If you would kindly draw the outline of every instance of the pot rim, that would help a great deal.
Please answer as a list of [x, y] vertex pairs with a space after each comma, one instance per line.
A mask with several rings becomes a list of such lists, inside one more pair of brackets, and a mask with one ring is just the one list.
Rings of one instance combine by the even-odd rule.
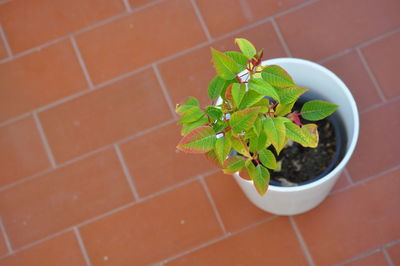
[[[359, 134], [359, 115], [356, 103], [349, 89], [339, 77], [331, 71], [323, 66], [314, 62], [308, 60], [296, 58], [291, 58], [283, 57], [281, 58], [276, 58], [262, 61], [262, 65], [269, 65], [273, 64], [286, 63], [303, 64], [315, 69], [317, 71], [324, 73], [339, 84], [340, 89], [344, 92], [348, 99], [350, 103], [352, 119], [354, 120], [354, 133], [352, 138], [348, 142], [348, 148], [345, 152], [345, 154], [340, 163], [335, 167], [325, 176], [313, 182], [307, 184], [296, 186], [290, 187], [286, 187], [271, 185], [268, 186], [268, 190], [283, 192], [292, 192], [306, 190], [313, 188], [321, 184], [337, 175], [343, 169], [350, 159], [355, 149]], [[253, 184], [253, 180], [246, 180], [240, 177], [239, 173], [237, 172], [233, 174], [236, 175], [244, 182], [248, 183]], [[246, 71], [241, 72], [245, 73]]]

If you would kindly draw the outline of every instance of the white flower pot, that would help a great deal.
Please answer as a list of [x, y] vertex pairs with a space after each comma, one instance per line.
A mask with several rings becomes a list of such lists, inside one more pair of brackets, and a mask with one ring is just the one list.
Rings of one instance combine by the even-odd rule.
[[242, 178], [236, 172], [233, 176], [246, 195], [256, 206], [268, 212], [280, 215], [293, 215], [303, 213], [310, 210], [320, 204], [327, 196], [333, 187], [349, 160], [355, 148], [359, 133], [359, 116], [355, 100], [347, 87], [334, 73], [322, 66], [313, 62], [301, 59], [291, 58], [279, 58], [265, 61], [261, 65], [278, 65], [284, 68], [293, 78], [297, 85], [309, 88], [308, 97], [325, 100], [340, 105], [336, 112], [341, 124], [342, 130], [342, 134], [345, 140], [344, 147], [345, 151], [338, 165], [329, 173], [325, 176], [313, 182], [303, 185], [292, 187], [286, 187], [270, 185], [264, 196], [260, 196], [254, 187], [253, 182]]

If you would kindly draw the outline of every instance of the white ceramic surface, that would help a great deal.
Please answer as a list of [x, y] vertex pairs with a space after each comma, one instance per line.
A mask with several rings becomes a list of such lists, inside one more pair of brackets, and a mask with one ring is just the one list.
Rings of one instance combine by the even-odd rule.
[[255, 189], [252, 181], [244, 180], [237, 173], [233, 176], [248, 198], [258, 207], [268, 212], [280, 215], [293, 215], [303, 213], [315, 207], [323, 201], [329, 193], [339, 177], [345, 166], [348, 162], [355, 148], [359, 133], [359, 117], [357, 107], [353, 97], [346, 86], [334, 73], [322, 66], [313, 62], [301, 59], [291, 58], [276, 58], [278, 59], [267, 60], [262, 63], [264, 65], [279, 65], [289, 72], [297, 85], [305, 87], [309, 89], [309, 95], [318, 94], [317, 99], [325, 100], [336, 104], [340, 106], [336, 111], [339, 118], [344, 126], [344, 134], [347, 141], [345, 144], [345, 154], [341, 161], [329, 174], [322, 178], [311, 183], [294, 187], [283, 187], [270, 185], [267, 192], [264, 196], [260, 196]]

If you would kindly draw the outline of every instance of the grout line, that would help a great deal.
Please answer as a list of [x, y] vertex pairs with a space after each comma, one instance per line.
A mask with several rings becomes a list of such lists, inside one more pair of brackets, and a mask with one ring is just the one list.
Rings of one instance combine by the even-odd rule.
[[[40, 45], [30, 48], [19, 53], [14, 55], [13, 58], [14, 59], [18, 58], [31, 53], [34, 52], [39, 51], [51, 45], [65, 40], [72, 36], [75, 37], [75, 36], [88, 31], [95, 29], [104, 25], [115, 21], [119, 19], [121, 19], [133, 13], [140, 11], [144, 9], [155, 5], [166, 0], [157, 0], [152, 2], [135, 9], [130, 13], [127, 12], [118, 14], [114, 16], [105, 19], [99, 22], [90, 25], [81, 29], [72, 32], [68, 34], [58, 38], [52, 40]], [[8, 58], [0, 60], [0, 64], [3, 63], [10, 61], [10, 58]]]
[[133, 181], [133, 179], [128, 167], [127, 166], [122, 154], [122, 153], [118, 145], [114, 143], [114, 147], [116, 152], [122, 168], [127, 180], [132, 193], [134, 198], [136, 201], [139, 200], [139, 196]]
[[368, 182], [378, 178], [382, 176], [398, 170], [400, 169], [400, 164], [393, 167], [382, 171], [373, 175], [363, 178], [362, 179], [351, 184], [345, 187], [332, 192], [329, 194], [332, 195], [336, 194], [350, 189], [357, 186]]
[[279, 216], [272, 216], [245, 227], [241, 229], [223, 236], [219, 237], [218, 237], [207, 242], [201, 244], [193, 248], [187, 250], [163, 260], [162, 263], [167, 263], [176, 259], [183, 256], [201, 249], [212, 245], [223, 240], [233, 237], [243, 232], [251, 229], [273, 220], [277, 218]]
[[322, 59], [317, 61], [319, 64], [323, 64], [329, 61], [337, 58], [347, 54], [353, 51], [355, 49], [351, 48], [348, 48], [350, 49], [346, 49], [341, 51], [337, 53], [326, 57]]
[[349, 184], [353, 184], [354, 183], [353, 179], [352, 179], [350, 174], [347, 168], [346, 169], [345, 167], [343, 172], [346, 179], [349, 183]]
[[[14, 60], [24, 56], [28, 55], [32, 53], [37, 52], [52, 45], [63, 41], [67, 39], [68, 38], [68, 34], [67, 36], [63, 36], [59, 38], [52, 40], [38, 46], [33, 47], [16, 54], [13, 55], [12, 59], [14, 59]], [[8, 58], [0, 60], [0, 64], [3, 63], [5, 63], [11, 60], [11, 58]]]
[[0, 37], [2, 40], [6, 51], [8, 56], [8, 59], [10, 59], [14, 56], [13, 55], [11, 48], [9, 44], [8, 38], [6, 37], [5, 33], [1, 24], [0, 25]]
[[[71, 231], [71, 228], [67, 228], [60, 231], [47, 236], [43, 238], [29, 243], [23, 246], [19, 247], [14, 250], [13, 254], [17, 253], [42, 243], [48, 240], [50, 240], [54, 238], [70, 231]], [[7, 257], [12, 254], [8, 254], [6, 255], [0, 256], [0, 259]]]
[[317, 62], [320, 64], [322, 64], [326, 62], [334, 59], [341, 56], [356, 50], [356, 49], [360, 49], [373, 43], [381, 40], [399, 32], [400, 32], [400, 28], [397, 29], [393, 31], [387, 32], [372, 39], [370, 39], [357, 45], [338, 52], [338, 53], [331, 55], [322, 59]]
[[216, 218], [221, 228], [224, 235], [228, 234], [224, 224], [222, 219], [219, 213], [216, 205], [214, 201], [207, 185], [204, 179], [204, 177], [200, 177], [200, 183], [201, 183], [209, 201], [209, 203], [210, 203]]
[[79, 245], [83, 256], [87, 266], [92, 266], [92, 264], [87, 253], [87, 251], [85, 247], [82, 239], [78, 228], [74, 227], [73, 226], [73, 230], [77, 239]]
[[105, 81], [100, 83], [96, 84], [94, 88], [95, 89], [101, 88], [107, 86], [124, 79], [129, 77], [146, 70], [151, 68], [152, 63], [147, 65], [145, 65], [126, 73], [124, 73], [116, 77]]
[[362, 63], [370, 78], [374, 85], [377, 92], [380, 97], [382, 102], [385, 103], [387, 100], [383, 93], [383, 92], [375, 76], [369, 66], [360, 48], [356, 48], [356, 51]]
[[90, 89], [94, 90], [94, 86], [91, 78], [86, 65], [81, 54], [78, 46], [74, 37], [73, 36], [69, 36], [71, 37], [69, 38], [71, 42], [75, 53], [79, 62], [81, 68], [84, 74], [86, 80]]
[[[49, 168], [47, 169], [42, 171], [34, 174], [30, 176], [23, 178], [15, 182], [1, 186], [0, 188], [0, 192], [4, 191], [15, 186], [29, 181], [33, 179], [37, 178], [46, 174], [49, 173], [55, 169], [53, 168]], [[58, 167], [60, 167], [59, 165]]]
[[367, 252], [357, 255], [351, 258], [336, 264], [334, 265], [338, 266], [342, 266], [353, 262], [358, 261], [380, 251], [380, 248], [375, 248], [375, 249], [367, 251]]
[[308, 0], [310, 1], [303, 2], [299, 4], [286, 9], [271, 16], [273, 18], [279, 17], [290, 13], [302, 8], [310, 5], [320, 1], [321, 0]]
[[374, 104], [364, 109], [365, 110], [360, 111], [360, 115], [364, 115], [364, 114], [372, 111], [380, 107], [385, 105], [386, 104], [394, 103], [400, 100], [400, 96], [396, 96], [396, 97], [391, 98], [386, 101], [387, 102], [383, 102], [375, 104]]
[[33, 112], [32, 114], [35, 121], [36, 126], [43, 144], [48, 158], [53, 169], [57, 167], [55, 159], [49, 144], [45, 133], [39, 118], [37, 112]]
[[[207, 41], [194, 46], [171, 55], [167, 56], [156, 61], [151, 64], [146, 65], [127, 73], [125, 73], [117, 77], [101, 83], [96, 85], [93, 89], [97, 89], [110, 84], [127, 77], [133, 75], [146, 69], [151, 67], [152, 64], [160, 64], [199, 49], [205, 47], [211, 43], [211, 41]], [[32, 52], [37, 51], [42, 49], [53, 44], [66, 39], [70, 36], [75, 36], [75, 35], [101, 26], [105, 24], [126, 16], [126, 14], [120, 14], [118, 15], [107, 19], [100, 22], [96, 24], [91, 25], [85, 28], [62, 37], [58, 39], [53, 40], [41, 45], [30, 49], [23, 52], [13, 57], [17, 58]], [[269, 17], [260, 20], [254, 23], [241, 28], [226, 34], [220, 36], [214, 40], [214, 42], [230, 37], [234, 36], [234, 35], [253, 28], [257, 26], [267, 22], [272, 19]], [[49, 104], [42, 107], [37, 108], [37, 111], [40, 112], [66, 102], [73, 99], [77, 98], [90, 92], [92, 90], [86, 90], [64, 98]], [[141, 10], [159, 3], [166, 0], [157, 0], [134, 10], [137, 11]], [[319, 0], [312, 0], [309, 2], [303, 3], [297, 6], [287, 9], [292, 11], [307, 5], [314, 2]], [[0, 123], [0, 126], [4, 124], [9, 123], [10, 120], [14, 120], [14, 118]], [[279, 16], [283, 12], [275, 14], [275, 16]], [[0, 60], [0, 64], [4, 62], [4, 60]], [[10, 61], [7, 58], [6, 61]]]
[[[13, 251], [13, 253], [19, 252], [26, 249], [34, 246], [48, 240], [58, 236], [64, 233], [75, 230], [75, 228], [79, 229], [79, 227], [84, 226], [97, 220], [101, 219], [118, 212], [138, 204], [144, 201], [149, 200], [158, 196], [176, 189], [189, 183], [198, 181], [199, 176], [194, 176], [196, 177], [191, 178], [179, 183], [173, 185], [163, 190], [159, 191], [147, 196], [142, 198], [139, 200], [134, 202], [130, 202], [126, 204], [113, 209], [109, 211], [86, 220], [73, 226], [71, 226], [62, 230], [49, 235], [41, 239], [32, 242], [18, 248]], [[207, 176], [213, 173], [211, 172], [204, 173], [203, 176]], [[0, 256], [0, 260], [1, 259], [10, 255], [11, 254], [6, 255]]]
[[0, 127], [6, 126], [13, 123], [28, 117], [32, 114], [30, 113], [24, 113], [24, 114], [11, 118], [11, 119], [0, 122]]
[[362, 43], [357, 46], [357, 48], [361, 48], [369, 45], [373, 43], [377, 42], [390, 36], [400, 32], [400, 28], [397, 28], [397, 29], [387, 32], [381, 35], [377, 36]]
[[[114, 144], [112, 143], [101, 147], [95, 150], [93, 150], [84, 154], [79, 155], [79, 156], [64, 162], [58, 164], [56, 169], [58, 169], [74, 163], [80, 160], [102, 151], [108, 149]], [[122, 143], [151, 132], [155, 130], [165, 126], [173, 122], [175, 122], [175, 120], [169, 120], [150, 128], [148, 128], [144, 130], [127, 137], [126, 137], [115, 142], [115, 144], [119, 144]], [[26, 182], [35, 178], [37, 178], [52, 171], [53, 169], [47, 169], [45, 170], [25, 178], [23, 178], [13, 183], [8, 184], [1, 187], [0, 186], [0, 191], [3, 191], [15, 186]]]
[[297, 225], [293, 216], [289, 216], [289, 219], [292, 227], [295, 232], [297, 238], [299, 242], [307, 261], [310, 266], [314, 266], [315, 264], [313, 260], [312, 256], [307, 246]]
[[390, 266], [395, 266], [395, 265], [392, 259], [388, 253], [386, 248], [384, 246], [382, 249], [382, 253], [383, 253], [385, 258], [389, 265]]
[[193, 8], [200, 23], [206, 37], [209, 42], [212, 41], [212, 38], [209, 31], [205, 21], [196, 2], [196, 0], [190, 0]]
[[163, 79], [159, 71], [158, 67], [154, 64], [153, 63], [152, 67], [155, 74], [159, 83], [163, 94], [171, 112], [173, 118], [176, 119], [179, 117], [176, 115], [175, 108], [173, 104], [167, 88]]
[[249, 6], [248, 2], [245, 0], [239, 0], [239, 3], [244, 16], [249, 22], [253, 20], [254, 18], [251, 8]]
[[[118, 14], [112, 17], [107, 18], [101, 21], [78, 30], [56, 39], [54, 39], [38, 46], [28, 49], [17, 54], [13, 56], [13, 59], [19, 58], [32, 52], [39, 51], [42, 49], [58, 42], [64, 41], [72, 36], [75, 37], [80, 34], [97, 28], [109, 23], [125, 17], [133, 13], [138, 12], [142, 10], [150, 7], [167, 0], [157, 0], [136, 8], [130, 13], [124, 13]], [[255, 27], [268, 21], [272, 18], [278, 17], [314, 3], [320, 0], [310, 0], [300, 4], [287, 9], [281, 12], [276, 13], [272, 16], [259, 20], [256, 22], [226, 34], [220, 36], [213, 40], [220, 40], [231, 36], [251, 28]], [[183, 51], [170, 56], [166, 57], [164, 61], [165, 61], [189, 52], [198, 48], [200, 48], [210, 44], [211, 40], [209, 40], [191, 48], [189, 48]], [[0, 64], [10, 61], [10, 58], [0, 60]], [[162, 59], [155, 63], [163, 62]]]
[[386, 259], [390, 266], [394, 266], [394, 264], [390, 256], [387, 252], [386, 248], [397, 244], [400, 243], [400, 239], [398, 239], [380, 246], [380, 247], [375, 248], [367, 251], [361, 254], [359, 254], [353, 257], [339, 263], [335, 264], [336, 265], [345, 265], [359, 260], [378, 252], [383, 252], [384, 255]]
[[0, 229], [2, 234], [7, 247], [8, 252], [9, 254], [13, 254], [14, 252], [12, 248], [10, 240], [8, 235], [5, 229], [2, 219], [0, 217]]
[[123, 0], [123, 3], [128, 13], [132, 12], [133, 9], [132, 8], [129, 2], [129, 0]]
[[157, 5], [159, 3], [161, 3], [165, 1], [169, 1], [167, 0], [154, 0], [152, 1], [147, 3], [133, 9], [132, 8], [132, 12], [135, 12], [140, 11], [147, 8]]
[[273, 27], [283, 48], [288, 57], [293, 57], [291, 52], [279, 28], [279, 27], [274, 18], [272, 18], [271, 21]]

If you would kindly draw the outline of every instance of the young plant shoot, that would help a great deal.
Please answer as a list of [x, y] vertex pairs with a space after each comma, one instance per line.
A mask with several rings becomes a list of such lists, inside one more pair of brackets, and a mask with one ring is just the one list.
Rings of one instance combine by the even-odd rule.
[[261, 65], [263, 54], [263, 49], [258, 51], [247, 39], [239, 38], [235, 40], [241, 52], [231, 51], [221, 52], [211, 48], [212, 62], [217, 74], [211, 81], [208, 88], [208, 94], [212, 101], [220, 99], [217, 106], [211, 105], [201, 109], [197, 98], [190, 97], [182, 104], [177, 105], [176, 111], [181, 117], [178, 123], [182, 125], [181, 133], [183, 137], [176, 147], [183, 152], [203, 154], [227, 174], [239, 172], [242, 177], [251, 179], [260, 195], [264, 194], [267, 190], [270, 178], [270, 170], [276, 170], [279, 165], [275, 157], [284, 149], [289, 140], [296, 142], [305, 147], [317, 148], [319, 138], [317, 125], [312, 123], [303, 125], [300, 120], [300, 116], [309, 121], [317, 121], [325, 118], [333, 113], [339, 107], [334, 104], [319, 100], [314, 100], [306, 102], [298, 113], [291, 110], [301, 95], [305, 93], [307, 89], [296, 85], [291, 76], [281, 67], [277, 65]]

